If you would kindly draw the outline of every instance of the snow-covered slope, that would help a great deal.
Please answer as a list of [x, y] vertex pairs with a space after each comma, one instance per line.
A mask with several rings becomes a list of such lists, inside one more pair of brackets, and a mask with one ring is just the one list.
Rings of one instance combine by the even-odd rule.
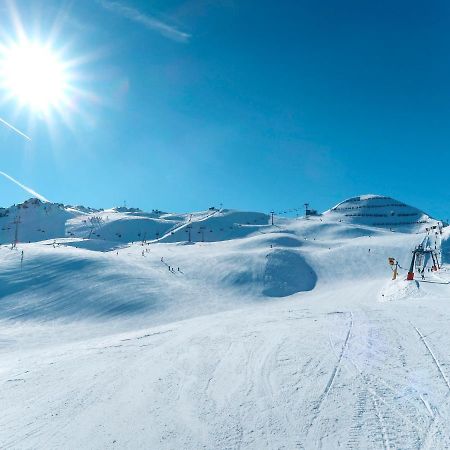
[[351, 198], [344, 201], [324, 213], [326, 217], [330, 216], [334, 219], [350, 223], [380, 227], [402, 231], [411, 232], [417, 232], [425, 230], [425, 228], [436, 225], [437, 221], [415, 207], [412, 207], [389, 197], [369, 194]]
[[63, 237], [65, 233], [66, 222], [72, 218], [80, 214], [78, 211], [60, 204], [48, 203], [44, 203], [37, 199], [31, 199], [20, 204], [12, 206], [8, 208], [0, 208], [0, 244], [13, 242], [15, 238], [16, 226], [18, 234], [18, 240], [22, 242], [32, 242], [59, 237]]
[[[105, 210], [96, 210], [91, 208], [66, 206], [62, 204], [44, 203], [37, 199], [30, 199], [23, 203], [6, 208], [0, 208], [0, 243], [10, 243], [14, 241], [16, 230], [18, 242], [34, 242], [52, 239], [70, 237], [95, 241], [101, 240], [108, 243], [102, 245], [107, 249], [113, 247], [111, 243], [120, 244], [139, 241], [181, 242], [190, 240], [194, 242], [213, 242], [243, 237], [253, 233], [260, 227], [268, 224], [268, 216], [262, 213], [212, 209], [205, 211], [186, 214], [174, 214], [157, 211], [147, 213], [135, 208], [116, 208]], [[92, 246], [99, 250], [98, 242], [94, 242]], [[84, 244], [89, 247], [89, 243]]]
[[[210, 210], [191, 214], [149, 213], [134, 209], [93, 210], [31, 201], [3, 211], [0, 253], [0, 381], [2, 385], [2, 413], [0, 417], [0, 448], [263, 448], [447, 448], [450, 444], [450, 383], [447, 324], [450, 319], [447, 228], [421, 232], [422, 223], [406, 224], [398, 213], [410, 208], [396, 205], [396, 226], [381, 225], [374, 216], [346, 216], [345, 209], [299, 220], [277, 219], [273, 227], [265, 214], [227, 210]], [[425, 272], [425, 280], [404, 281], [413, 248], [422, 242], [442, 253], [443, 268], [439, 273]], [[376, 205], [386, 212], [386, 199], [360, 197], [354, 204]], [[400, 264], [399, 280], [392, 282], [387, 257], [395, 257]], [[20, 216], [18, 246], [12, 249], [14, 219]]]

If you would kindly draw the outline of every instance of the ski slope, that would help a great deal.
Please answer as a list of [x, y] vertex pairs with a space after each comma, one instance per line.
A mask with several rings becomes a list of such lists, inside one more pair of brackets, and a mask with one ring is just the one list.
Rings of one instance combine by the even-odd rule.
[[437, 221], [421, 210], [389, 197], [377, 195], [369, 194], [351, 198], [344, 201], [324, 213], [330, 215], [342, 222], [364, 224], [373, 226], [405, 231], [423, 231], [428, 227], [435, 225]]
[[[403, 224], [404, 216], [399, 216], [396, 225], [375, 226], [363, 217], [345, 220], [336, 212], [299, 220], [277, 219], [272, 227], [266, 214], [219, 209], [189, 214], [151, 213], [121, 208], [101, 211], [32, 202], [27, 208], [13, 208], [0, 219], [2, 228], [0, 252], [1, 393], [0, 448], [94, 448], [223, 449], [448, 448], [450, 444], [450, 338], [447, 331], [450, 314], [447, 264], [450, 257], [448, 229], [426, 231], [423, 222]], [[426, 280], [404, 281], [413, 248], [423, 242], [439, 251], [443, 266], [441, 272], [426, 272]], [[393, 256], [400, 262], [400, 277], [393, 282], [387, 258]], [[15, 230], [11, 228], [20, 210], [19, 243], [11, 249]], [[45, 239], [39, 239], [38, 228], [45, 230]], [[429, 227], [439, 222], [429, 218]]]

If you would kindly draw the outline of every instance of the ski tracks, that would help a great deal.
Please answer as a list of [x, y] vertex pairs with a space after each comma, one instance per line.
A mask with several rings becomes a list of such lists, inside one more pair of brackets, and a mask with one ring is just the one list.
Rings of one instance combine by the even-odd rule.
[[[331, 435], [336, 437], [336, 448], [346, 444], [347, 448], [362, 448], [370, 442], [378, 448], [390, 449], [397, 448], [417, 448], [424, 433], [423, 424], [429, 416], [429, 411], [424, 405], [422, 400], [411, 391], [407, 379], [396, 378], [397, 373], [401, 375], [404, 361], [404, 355], [396, 353], [401, 347], [402, 334], [391, 330], [383, 318], [371, 316], [370, 321], [363, 317], [367, 314], [363, 312], [355, 322], [355, 316], [352, 312], [347, 336], [341, 348], [336, 353], [337, 361], [332, 371], [328, 382], [319, 400], [308, 434], [313, 436], [306, 440], [310, 445], [313, 441], [316, 447], [329, 448]], [[394, 385], [387, 383], [383, 377], [392, 376]], [[351, 396], [346, 395], [349, 387], [355, 393]], [[347, 413], [347, 408], [353, 408], [353, 415]], [[330, 335], [330, 344], [334, 347]], [[339, 376], [344, 371], [346, 376]], [[324, 435], [328, 441], [323, 440]]]
[[450, 383], [447, 377], [443, 371], [442, 366], [429, 345], [428, 342], [425, 337], [418, 328], [413, 325], [414, 328], [423, 343], [427, 349], [433, 360], [437, 368], [442, 379], [445, 383], [450, 393]]
[[[341, 369], [341, 364], [349, 343], [353, 327], [353, 314], [350, 310], [349, 315], [349, 323], [347, 331], [346, 336], [343, 343], [337, 360], [334, 366], [325, 388], [317, 401], [316, 405], [314, 407], [314, 413], [309, 424], [307, 426], [305, 438], [307, 439], [309, 435], [321, 413], [322, 406], [328, 397], [335, 383], [335, 381]], [[331, 343], [331, 338], [329, 335], [330, 341]]]
[[[445, 424], [439, 410], [448, 405], [450, 392], [450, 382], [443, 369], [441, 363], [427, 340], [425, 335], [415, 326], [411, 322], [411, 325], [414, 329], [427, 350], [438, 372], [441, 379], [445, 384], [447, 389], [447, 392], [443, 400], [436, 408], [433, 414], [421, 443], [420, 448], [435, 448], [436, 443], [431, 444], [429, 443], [435, 429], [440, 438], [446, 439], [445, 446], [449, 445], [449, 438], [445, 433], [437, 428]], [[427, 405], [428, 409], [432, 411], [432, 407]]]
[[327, 397], [333, 386], [335, 379], [340, 368], [341, 362], [348, 345], [352, 330], [353, 326], [353, 314], [354, 313], [350, 312], [350, 322], [347, 334], [344, 342], [337, 362], [335, 366], [331, 375], [319, 404], [319, 410], [321, 404]]
[[[348, 448], [354, 449], [363, 447], [366, 442], [371, 442], [386, 450], [396, 448], [417, 448], [423, 429], [417, 421], [421, 422], [423, 415], [423, 403], [418, 404], [414, 396], [407, 395], [407, 385], [402, 384], [400, 379], [396, 379], [396, 374], [399, 369], [394, 363], [399, 361], [402, 368], [404, 364], [404, 356], [402, 352], [402, 345], [396, 341], [401, 338], [401, 334], [393, 333], [390, 327], [383, 331], [384, 320], [377, 318], [376, 320], [362, 321], [362, 328], [366, 327], [367, 331], [358, 335], [362, 342], [352, 341], [352, 347], [361, 360], [357, 361], [353, 355], [349, 353], [346, 359], [352, 368], [347, 365], [348, 370], [356, 374], [355, 383], [359, 386], [353, 419], [347, 444]], [[388, 374], [393, 378], [394, 386], [384, 379], [386, 366], [390, 368]], [[422, 410], [418, 411], [421, 404]]]

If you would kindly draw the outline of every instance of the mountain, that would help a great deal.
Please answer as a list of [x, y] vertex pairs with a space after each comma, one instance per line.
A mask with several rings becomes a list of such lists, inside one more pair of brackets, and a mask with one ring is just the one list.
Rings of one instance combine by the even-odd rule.
[[325, 216], [331, 217], [335, 220], [362, 225], [392, 229], [401, 231], [418, 232], [437, 224], [438, 221], [434, 219], [422, 211], [392, 198], [378, 195], [369, 194], [355, 197], [343, 201], [324, 213]]
[[[449, 393], [450, 339], [447, 329], [450, 318], [448, 257], [450, 247], [449, 230], [421, 211], [383, 196], [360, 196], [343, 202], [323, 214], [294, 219], [275, 217], [273, 226], [267, 214], [214, 208], [192, 213], [145, 212], [135, 208], [96, 209], [41, 202], [35, 199], [0, 210], [0, 335], [2, 402], [0, 421], [0, 448], [250, 448], [367, 448], [448, 448], [450, 444], [450, 415], [446, 399]], [[417, 262], [414, 281], [405, 281], [415, 246], [435, 251], [442, 269], [433, 272], [428, 258]], [[393, 280], [389, 257], [398, 261], [399, 279]], [[18, 243], [13, 246], [17, 226]]]
[[[117, 245], [136, 241], [167, 242], [183, 242], [191, 240], [191, 242], [214, 242], [246, 237], [269, 225], [269, 215], [262, 213], [210, 208], [206, 211], [178, 214], [159, 211], [144, 212], [136, 208], [116, 208], [101, 210], [80, 206], [75, 207], [58, 203], [48, 203], [35, 199], [29, 199], [23, 203], [0, 209], [0, 244], [10, 243], [15, 239], [16, 227], [18, 242], [37, 242], [50, 239], [69, 238], [87, 241], [82, 244], [86, 247], [111, 249]], [[345, 200], [324, 213], [321, 220], [327, 223], [338, 222], [408, 232], [421, 232], [439, 222], [420, 210], [389, 197], [374, 195], [363, 195]]]
[[157, 210], [147, 213], [135, 208], [116, 208], [100, 210], [79, 206], [75, 207], [59, 204], [43, 202], [37, 199], [29, 199], [23, 203], [0, 209], [0, 243], [10, 243], [15, 239], [16, 227], [19, 242], [37, 242], [50, 239], [69, 238], [88, 240], [95, 246], [104, 241], [120, 244], [138, 241], [181, 242], [189, 240], [189, 234], [193, 242], [197, 241], [212, 242], [246, 236], [254, 232], [261, 226], [268, 224], [269, 218], [267, 214], [212, 208], [206, 211], [180, 214], [165, 213]]

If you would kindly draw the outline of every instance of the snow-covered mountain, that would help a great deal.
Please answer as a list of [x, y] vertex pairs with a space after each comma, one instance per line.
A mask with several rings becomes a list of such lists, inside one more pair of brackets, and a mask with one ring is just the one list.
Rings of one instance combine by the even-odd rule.
[[369, 194], [355, 197], [346, 200], [338, 204], [329, 210], [324, 215], [331, 216], [335, 219], [345, 222], [412, 232], [422, 231], [426, 228], [437, 224], [437, 221], [422, 211], [416, 208], [389, 197]]
[[[10, 243], [15, 239], [16, 227], [18, 242], [36, 242], [45, 240], [69, 237], [92, 241], [83, 245], [87, 246], [98, 247], [98, 241], [125, 243], [138, 241], [165, 242], [214, 242], [246, 237], [269, 225], [269, 215], [262, 213], [210, 208], [206, 211], [180, 214], [166, 213], [156, 210], [148, 213], [135, 208], [127, 208], [123, 207], [101, 210], [80, 206], [75, 207], [52, 203], [46, 203], [36, 199], [29, 199], [23, 203], [0, 209], [0, 244]], [[325, 212], [320, 220], [327, 223], [339, 222], [409, 232], [421, 232], [439, 222], [420, 210], [388, 197], [375, 195], [363, 195], [346, 200]]]
[[6, 208], [0, 208], [0, 243], [8, 243], [14, 241], [17, 227], [17, 237], [19, 242], [36, 242], [51, 239], [72, 237], [85, 240], [124, 243], [139, 241], [177, 242], [189, 241], [189, 235], [192, 242], [212, 242], [243, 237], [255, 232], [260, 226], [267, 225], [269, 220], [268, 215], [262, 213], [210, 208], [208, 211], [180, 214], [165, 213], [155, 210], [149, 213], [133, 208], [115, 208], [104, 210], [98, 210], [79, 206], [75, 207], [43, 202], [37, 199], [29, 199], [23, 203]]
[[[447, 448], [450, 444], [450, 417], [446, 400], [450, 391], [447, 323], [450, 318], [448, 261], [450, 244], [448, 229], [419, 210], [392, 199], [373, 195], [354, 197], [319, 215], [296, 219], [276, 218], [273, 226], [267, 214], [213, 208], [200, 212], [179, 214], [126, 208], [102, 210], [41, 202], [35, 199], [0, 210], [0, 335], [2, 398], [0, 421], [0, 448], [331, 448]], [[430, 272], [431, 264], [416, 267], [416, 281], [405, 281], [413, 249], [419, 244], [436, 251], [442, 270]], [[399, 278], [393, 282], [389, 256], [399, 261]]]

